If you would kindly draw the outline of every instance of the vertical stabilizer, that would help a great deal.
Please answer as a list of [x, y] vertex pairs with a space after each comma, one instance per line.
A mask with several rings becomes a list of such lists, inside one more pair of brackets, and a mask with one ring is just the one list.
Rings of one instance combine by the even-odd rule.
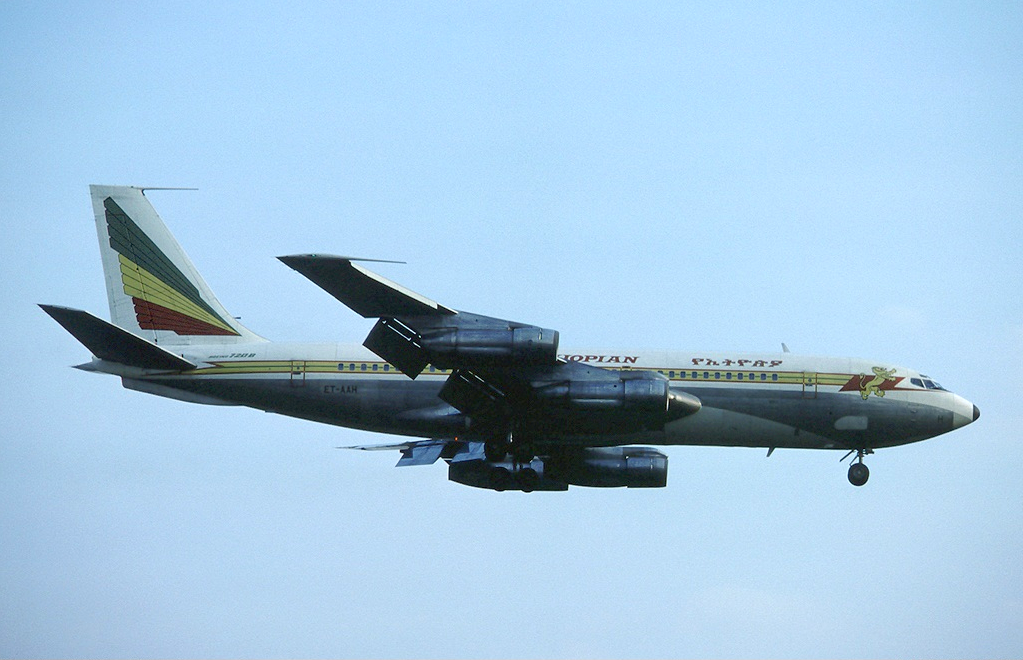
[[221, 305], [140, 189], [136, 187], [91, 185], [90, 189], [97, 227], [112, 321], [116, 325], [159, 344], [223, 344], [255, 342], [263, 339], [244, 327]]

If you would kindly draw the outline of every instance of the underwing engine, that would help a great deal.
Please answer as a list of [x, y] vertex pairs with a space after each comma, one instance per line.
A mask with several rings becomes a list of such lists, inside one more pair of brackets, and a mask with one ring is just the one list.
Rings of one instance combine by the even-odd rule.
[[547, 461], [548, 473], [572, 485], [595, 487], [659, 488], [667, 485], [668, 456], [649, 447], [599, 447], [595, 448], [581, 448], [556, 455]]
[[659, 488], [667, 485], [668, 456], [648, 447], [604, 447], [600, 448], [577, 448], [565, 449], [554, 455], [524, 463], [509, 461], [475, 461], [453, 462], [449, 465], [449, 480], [469, 486], [500, 491], [515, 490], [530, 492], [535, 490], [554, 491], [566, 490], [570, 485], [604, 488], [624, 487], [629, 488]]
[[589, 434], [600, 435], [611, 433], [662, 429], [666, 423], [698, 412], [703, 405], [698, 398], [685, 392], [671, 388], [669, 380], [661, 374], [644, 371], [598, 369], [570, 363], [553, 373], [564, 378], [535, 381], [531, 390], [530, 417], [542, 434], [563, 436]]
[[442, 369], [454, 368], [469, 369], [552, 365], [556, 363], [559, 338], [558, 331], [467, 313], [460, 313], [454, 316], [415, 318], [381, 318], [366, 338], [364, 345], [412, 378], [416, 378], [429, 363]]

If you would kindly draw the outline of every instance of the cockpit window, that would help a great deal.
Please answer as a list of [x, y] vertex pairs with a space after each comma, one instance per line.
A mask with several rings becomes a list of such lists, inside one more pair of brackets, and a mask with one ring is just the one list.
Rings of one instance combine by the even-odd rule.
[[921, 379], [917, 378], [911, 378], [911, 383], [916, 386], [921, 388], [925, 387]]
[[[922, 377], [923, 386], [929, 389], [940, 390], [945, 391], [945, 388], [935, 381], [925, 376]], [[916, 379], [912, 379], [915, 383]]]

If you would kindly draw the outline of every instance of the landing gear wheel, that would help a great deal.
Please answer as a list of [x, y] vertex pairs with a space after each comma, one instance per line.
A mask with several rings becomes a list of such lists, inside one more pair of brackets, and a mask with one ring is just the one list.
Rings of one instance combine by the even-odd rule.
[[848, 473], [848, 478], [851, 484], [858, 487], [867, 483], [869, 476], [869, 470], [866, 465], [860, 462], [851, 464]]
[[496, 491], [501, 492], [506, 490], [514, 486], [514, 479], [511, 473], [508, 469], [501, 467], [497, 467], [492, 470], [490, 478], [492, 486]]
[[517, 477], [519, 486], [523, 492], [532, 492], [539, 484], [540, 478], [537, 472], [531, 468], [524, 468], [518, 471]]

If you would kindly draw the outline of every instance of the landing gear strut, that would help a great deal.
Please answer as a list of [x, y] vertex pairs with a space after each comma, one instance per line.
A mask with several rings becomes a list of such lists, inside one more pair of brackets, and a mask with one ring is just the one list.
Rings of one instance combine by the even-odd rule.
[[842, 460], [850, 456], [855, 452], [856, 458], [849, 468], [848, 475], [849, 482], [853, 485], [859, 487], [865, 485], [869, 478], [869, 470], [863, 462], [864, 455], [874, 453], [868, 449], [858, 449], [850, 452]]
[[484, 449], [486, 459], [491, 462], [499, 462], [504, 460], [510, 453], [514, 461], [521, 464], [527, 464], [531, 462], [536, 454], [533, 444], [527, 440], [517, 439], [510, 430], [503, 441], [490, 441], [485, 444]]
[[508, 449], [508, 443], [488, 442], [484, 446], [485, 458], [490, 462], [500, 462], [506, 457]]

